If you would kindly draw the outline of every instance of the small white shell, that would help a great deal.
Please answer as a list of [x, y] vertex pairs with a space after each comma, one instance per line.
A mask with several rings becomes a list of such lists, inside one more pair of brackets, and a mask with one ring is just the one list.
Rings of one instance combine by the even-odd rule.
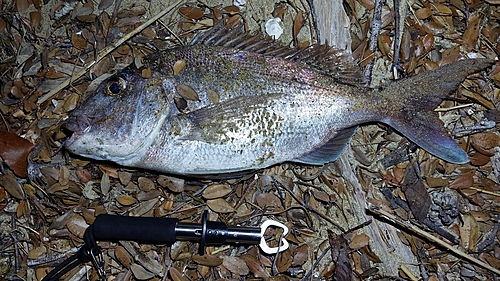
[[283, 29], [280, 25], [281, 19], [279, 18], [272, 18], [266, 22], [265, 27], [266, 33], [275, 39], [278, 39], [281, 35], [283, 33]]
[[247, 0], [233, 0], [233, 5], [237, 6], [240, 10], [243, 9], [244, 5], [245, 7], [246, 1]]

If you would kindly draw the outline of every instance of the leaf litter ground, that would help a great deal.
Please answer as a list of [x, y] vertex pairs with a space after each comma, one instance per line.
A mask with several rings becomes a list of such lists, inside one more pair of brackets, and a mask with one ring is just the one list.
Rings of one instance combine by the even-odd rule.
[[[0, 177], [0, 277], [7, 280], [38, 280], [81, 245], [84, 231], [99, 214], [107, 213], [134, 216], [166, 216], [197, 223], [203, 210], [210, 209], [210, 220], [219, 220], [233, 225], [258, 226], [268, 217], [290, 226], [290, 249], [277, 255], [264, 255], [257, 247], [229, 245], [207, 248], [207, 255], [197, 255], [197, 244], [179, 241], [173, 245], [147, 245], [124, 241], [118, 243], [102, 242], [107, 276], [116, 280], [235, 280], [321, 280], [325, 279], [490, 280], [496, 275], [489, 268], [500, 268], [499, 215], [500, 138], [495, 123], [499, 121], [500, 67], [495, 67], [492, 72], [479, 74], [465, 81], [452, 99], [443, 102], [438, 110], [443, 121], [471, 157], [471, 164], [454, 165], [441, 161], [418, 149], [391, 129], [381, 124], [360, 127], [347, 151], [337, 161], [322, 167], [308, 167], [286, 164], [270, 168], [242, 178], [220, 181], [185, 179], [87, 161], [67, 154], [61, 146], [68, 135], [61, 128], [68, 115], [107, 74], [125, 64], [141, 62], [140, 58], [158, 48], [163, 49], [187, 42], [194, 34], [222, 19], [234, 22], [246, 20], [248, 30], [264, 32], [266, 20], [280, 17], [284, 31], [279, 41], [304, 46], [317, 42], [311, 9], [307, 1], [247, 2], [242, 10], [227, 2], [190, 2], [179, 6], [112, 51], [69, 87], [48, 96], [49, 92], [94, 60], [98, 53], [166, 7], [154, 2], [77, 2], [20, 0], [15, 2], [3, 1], [0, 20], [1, 91], [0, 155], [2, 162]], [[494, 1], [412, 1], [403, 13], [392, 4], [362, 0], [343, 2], [350, 20], [353, 55], [370, 77], [373, 86], [395, 77], [390, 65], [399, 57], [399, 75], [412, 75], [467, 57], [496, 57], [500, 50], [499, 3]], [[95, 270], [82, 265], [69, 273], [65, 279], [98, 279]], [[425, 236], [434, 236], [457, 249], [458, 253]], [[395, 30], [394, 19], [401, 16], [404, 20], [401, 32]], [[376, 24], [381, 27], [377, 37], [369, 35]], [[395, 35], [400, 35], [399, 51], [394, 52]]]

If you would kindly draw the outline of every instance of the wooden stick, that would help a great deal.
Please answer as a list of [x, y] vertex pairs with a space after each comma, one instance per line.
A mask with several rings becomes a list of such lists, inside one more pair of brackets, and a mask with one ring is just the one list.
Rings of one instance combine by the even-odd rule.
[[395, 223], [417, 234], [422, 237], [443, 247], [452, 252], [458, 256], [492, 272], [500, 276], [500, 270], [495, 268], [468, 254], [460, 250], [453, 247], [447, 243], [431, 234], [401, 220], [395, 216], [382, 209], [370, 204], [368, 211], [378, 215], [383, 216]]
[[37, 101], [37, 105], [39, 105], [55, 95], [60, 91], [69, 85], [72, 81], [76, 80], [85, 74], [88, 70], [122, 44], [128, 40], [132, 37], [139, 33], [154, 22], [158, 20], [182, 2], [184, 0], [178, 0], [178, 1], [166, 8], [146, 22], [141, 25], [123, 37], [114, 42], [109, 46], [105, 48], [98, 54], [96, 59], [88, 63], [77, 73], [43, 96]]

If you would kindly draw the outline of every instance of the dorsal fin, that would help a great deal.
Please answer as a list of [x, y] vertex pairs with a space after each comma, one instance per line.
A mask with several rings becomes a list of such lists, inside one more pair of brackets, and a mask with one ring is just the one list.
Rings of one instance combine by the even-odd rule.
[[268, 36], [264, 37], [259, 34], [251, 34], [243, 31], [242, 23], [234, 27], [225, 26], [222, 21], [204, 33], [197, 35], [190, 43], [190, 45], [199, 44], [238, 49], [263, 55], [277, 57], [304, 64], [326, 75], [330, 76], [340, 83], [348, 84], [358, 86], [365, 86], [366, 82], [362, 73], [349, 52], [323, 44], [324, 45], [312, 45], [305, 48], [293, 47], [286, 46], [272, 39]]

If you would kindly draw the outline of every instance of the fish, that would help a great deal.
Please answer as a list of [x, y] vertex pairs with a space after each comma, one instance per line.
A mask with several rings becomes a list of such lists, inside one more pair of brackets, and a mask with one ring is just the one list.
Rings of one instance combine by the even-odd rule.
[[[188, 176], [225, 175], [244, 173], [287, 162], [309, 165], [323, 165], [336, 160], [345, 148], [360, 125], [377, 122], [387, 124], [429, 153], [450, 163], [463, 164], [469, 161], [467, 154], [448, 133], [433, 109], [454, 91], [467, 76], [488, 68], [496, 62], [491, 59], [465, 59], [410, 77], [388, 82], [376, 88], [368, 88], [360, 70], [349, 52], [324, 45], [315, 45], [305, 48], [284, 46], [274, 41], [224, 26], [209, 31], [193, 39], [191, 44], [153, 53], [143, 58], [143, 66], [139, 68], [132, 64], [104, 81], [70, 116], [65, 126], [73, 134], [65, 142], [66, 149], [74, 154], [93, 159], [113, 162], [123, 166], [158, 171], [163, 173]], [[149, 78], [143, 78], [141, 74], [145, 68], [152, 70]], [[174, 71], [173, 65], [183, 65]]]

